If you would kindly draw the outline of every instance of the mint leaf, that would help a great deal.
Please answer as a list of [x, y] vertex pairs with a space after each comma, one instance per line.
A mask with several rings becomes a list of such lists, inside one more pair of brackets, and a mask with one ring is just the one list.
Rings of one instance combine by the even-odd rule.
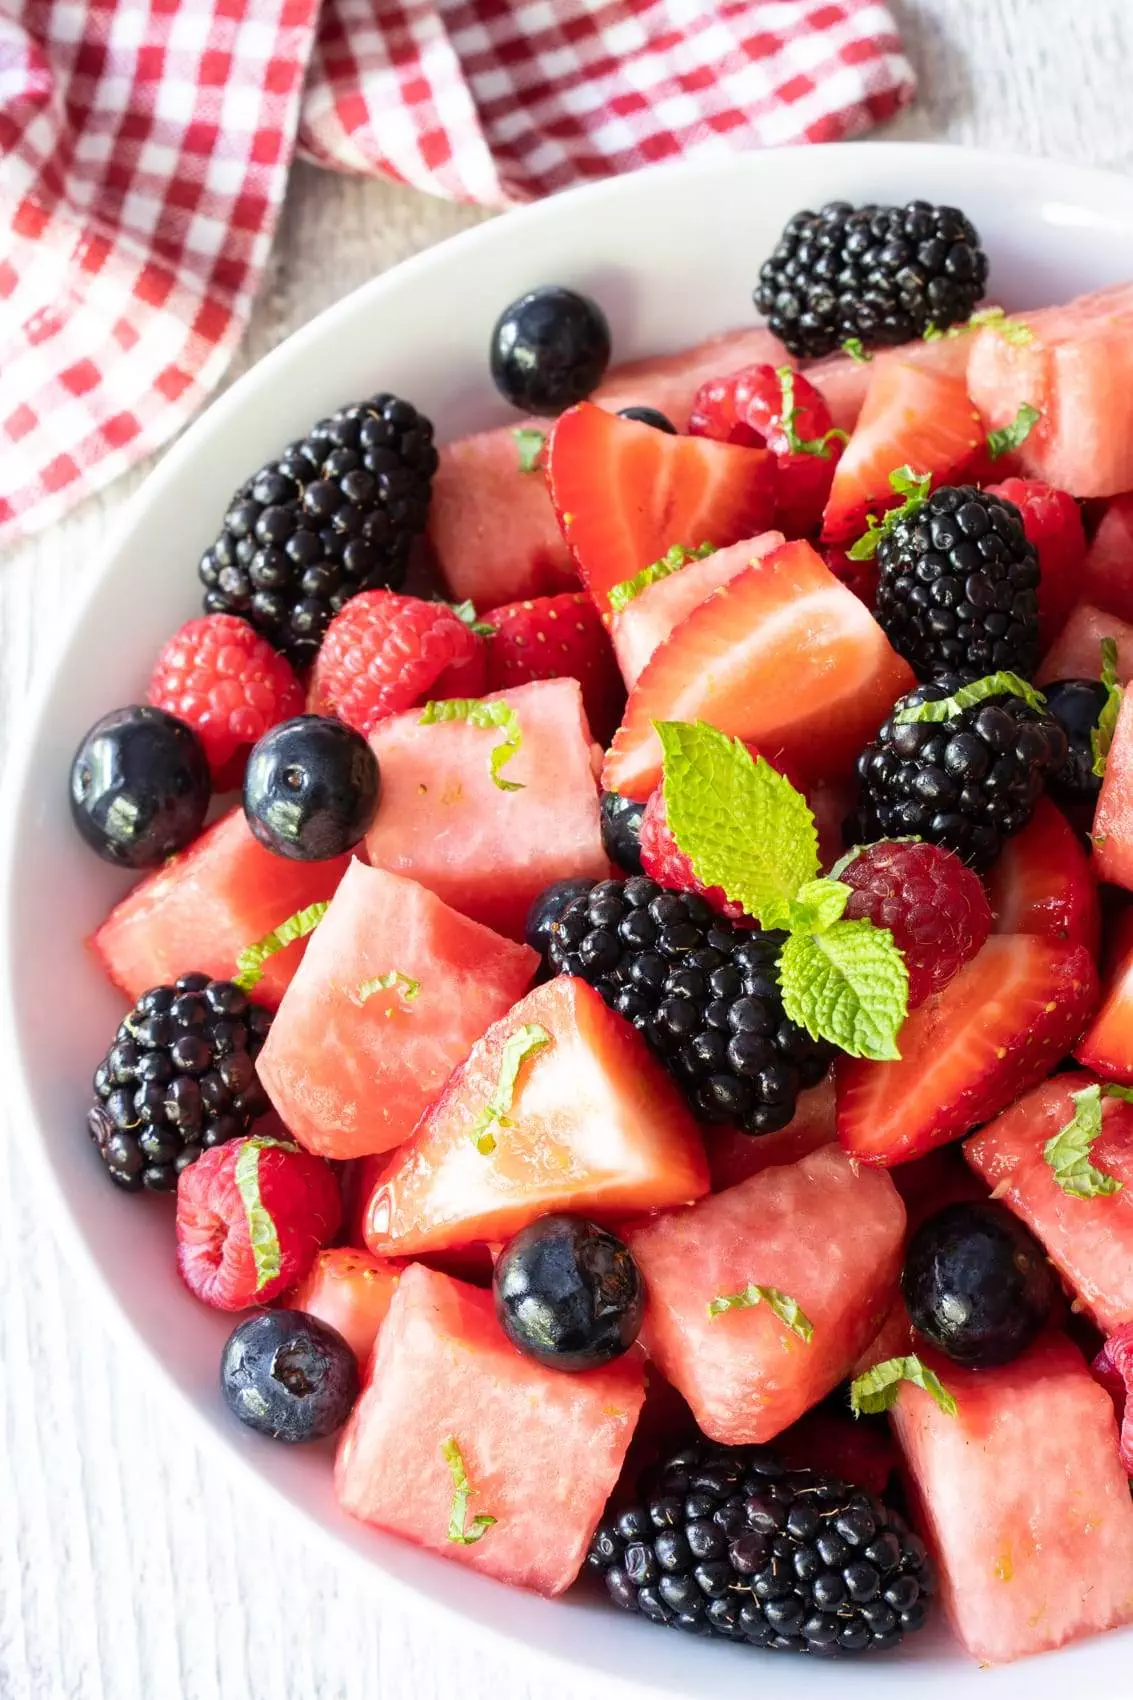
[[504, 1043], [496, 1088], [484, 1109], [477, 1117], [470, 1131], [470, 1137], [481, 1154], [489, 1156], [496, 1146], [495, 1129], [509, 1127], [508, 1113], [512, 1106], [519, 1071], [524, 1061], [552, 1043], [551, 1035], [540, 1025], [530, 1023], [522, 1026], [512, 1033]]
[[448, 604], [455, 616], [474, 633], [481, 636], [488, 637], [495, 634], [496, 628], [490, 624], [479, 620], [474, 605], [470, 599], [457, 603]]
[[922, 335], [922, 340], [929, 342], [943, 340], [945, 333], [936, 326], [934, 322], [929, 321]]
[[275, 1222], [263, 1202], [259, 1182], [259, 1164], [262, 1151], [273, 1148], [291, 1152], [299, 1151], [297, 1144], [261, 1136], [246, 1139], [239, 1150], [234, 1171], [234, 1180], [244, 1208], [256, 1277], [255, 1292], [259, 1292], [280, 1274], [282, 1263], [282, 1251]]
[[1100, 681], [1108, 693], [1095, 727], [1091, 732], [1092, 772], [1097, 777], [1104, 777], [1106, 764], [1123, 698], [1123, 690], [1117, 680], [1117, 644], [1114, 638], [1106, 637], [1101, 640], [1101, 654], [1102, 660]]
[[912, 516], [924, 505], [931, 487], [932, 473], [920, 475], [906, 464], [888, 474], [891, 490], [905, 498], [901, 504], [887, 511], [880, 519], [874, 514], [867, 515], [867, 531], [847, 552], [848, 558], [855, 560], [871, 559], [875, 554], [880, 541], [889, 534], [900, 520]]
[[850, 1393], [851, 1409], [856, 1416], [881, 1413], [891, 1408], [896, 1402], [901, 1384], [907, 1381], [930, 1394], [942, 1412], [953, 1417], [957, 1411], [956, 1401], [932, 1370], [928, 1369], [915, 1354], [883, 1361], [852, 1381]]
[[765, 1301], [780, 1321], [807, 1344], [813, 1337], [813, 1325], [796, 1301], [776, 1288], [750, 1283], [737, 1293], [715, 1297], [707, 1304], [707, 1314], [711, 1320], [731, 1310], [752, 1308]]
[[696, 548], [688, 549], [679, 544], [673, 545], [661, 559], [647, 566], [631, 577], [614, 584], [608, 592], [609, 606], [614, 613], [620, 612], [647, 588], [679, 571], [691, 561], [705, 558], [715, 552], [715, 546], [706, 542]]
[[850, 888], [833, 878], [824, 878], [807, 882], [800, 889], [790, 905], [789, 927], [793, 932], [820, 932], [828, 929], [840, 920], [850, 896]]
[[416, 999], [420, 991], [420, 982], [405, 975], [396, 970], [390, 970], [384, 974], [364, 981], [356, 988], [353, 999], [357, 1004], [362, 1005], [379, 992], [396, 989], [406, 1004]]
[[237, 959], [233, 982], [248, 994], [262, 981], [265, 961], [288, 945], [308, 935], [321, 921], [329, 906], [329, 901], [320, 901], [290, 916], [260, 940], [242, 950]]
[[1092, 1146], [1102, 1132], [1102, 1096], [1118, 1096], [1133, 1102], [1133, 1092], [1126, 1088], [1103, 1087], [1095, 1083], [1071, 1095], [1075, 1108], [1072, 1118], [1043, 1147], [1043, 1157], [1060, 1189], [1069, 1196], [1085, 1199], [1102, 1196], [1111, 1196], [1122, 1190], [1123, 1183], [1094, 1166], [1090, 1160]]
[[428, 702], [419, 720], [420, 725], [462, 721], [478, 729], [503, 731], [504, 736], [493, 748], [490, 755], [490, 770], [493, 782], [500, 790], [513, 791], [526, 788], [522, 783], [510, 781], [500, 777], [500, 770], [522, 747], [522, 735], [519, 720], [513, 708], [500, 700], [489, 702], [478, 699], [449, 699]]
[[904, 959], [890, 933], [866, 920], [838, 920], [821, 932], [791, 932], [780, 954], [779, 975], [785, 1014], [816, 1039], [827, 1039], [851, 1055], [876, 1060], [898, 1060], [896, 1037], [907, 1015], [908, 977]]
[[896, 724], [929, 723], [944, 723], [963, 711], [995, 696], [1010, 695], [1018, 696], [1032, 709], [1041, 712], [1046, 708], [1046, 698], [1029, 683], [1014, 673], [1001, 671], [962, 686], [953, 696], [900, 709], [895, 716]]
[[861, 339], [857, 337], [852, 337], [845, 340], [841, 346], [843, 351], [853, 360], [858, 363], [868, 363], [872, 361], [873, 356], [865, 351]]
[[511, 431], [517, 445], [520, 470], [526, 474], [540, 470], [543, 451], [546, 440], [545, 433], [533, 427], [517, 427]]
[[989, 432], [986, 439], [990, 458], [995, 459], [1022, 445], [1041, 416], [1041, 411], [1025, 401], [1020, 406], [1014, 420], [1003, 428]]
[[472, 1491], [459, 1445], [454, 1436], [448, 1436], [441, 1444], [442, 1453], [449, 1466], [454, 1488], [447, 1537], [450, 1542], [463, 1545], [472, 1545], [481, 1539], [485, 1532], [498, 1521], [495, 1517], [483, 1513], [476, 1515], [471, 1524], [467, 1523], [468, 1504]]
[[665, 804], [669, 826], [679, 848], [689, 857], [696, 875], [705, 886], [719, 886], [765, 929], [788, 925], [791, 904], [802, 886], [816, 878], [819, 863], [815, 822], [805, 799], [764, 758], [753, 759], [743, 743], [704, 723], [654, 722], [663, 751]]
[[782, 400], [779, 422], [785, 434], [788, 448], [791, 452], [802, 453], [822, 458], [830, 458], [830, 443], [835, 440], [849, 442], [849, 434], [840, 428], [832, 428], [819, 439], [801, 439], [795, 429], [794, 422], [801, 410], [795, 403], [795, 385], [796, 373], [792, 367], [785, 365], [776, 369]]

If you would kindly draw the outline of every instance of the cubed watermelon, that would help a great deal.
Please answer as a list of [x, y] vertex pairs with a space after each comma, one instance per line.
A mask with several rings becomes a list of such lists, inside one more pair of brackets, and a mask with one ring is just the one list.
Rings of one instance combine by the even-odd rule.
[[259, 1073], [271, 1100], [293, 1136], [309, 1150], [329, 1158], [348, 1159], [380, 1153], [401, 1143], [476, 1039], [522, 995], [539, 965], [536, 953], [455, 912], [425, 886], [353, 860], [286, 993], [259, 1059]]
[[808, 379], [821, 393], [830, 411], [833, 425], [849, 432], [854, 431], [875, 371], [894, 362], [924, 366], [946, 377], [965, 377], [969, 351], [964, 338], [941, 338], [902, 344], [892, 349], [876, 349], [869, 357], [856, 359], [849, 354], [837, 353], [803, 364], [802, 369]]
[[1096, 956], [1099, 936], [1099, 910], [1095, 871], [1078, 835], [1057, 806], [1046, 796], [1040, 798], [1029, 826], [1005, 843], [999, 859], [985, 879], [997, 934], [1037, 934], [1083, 945]]
[[365, 845], [371, 862], [420, 882], [457, 910], [510, 937], [521, 938], [530, 902], [552, 881], [569, 877], [605, 878], [609, 865], [602, 846], [593, 745], [578, 683], [573, 678], [536, 682], [485, 698], [512, 707], [517, 718], [522, 744], [498, 775], [516, 790], [497, 786], [490, 766], [492, 750], [505, 734], [458, 721], [423, 724], [420, 709], [389, 717], [376, 727], [370, 739], [382, 772], [382, 799]]
[[834, 1078], [832, 1070], [819, 1084], [802, 1092], [798, 1098], [795, 1115], [784, 1128], [766, 1135], [752, 1136], [727, 1126], [707, 1129], [705, 1141], [714, 1192], [725, 1190], [770, 1167], [794, 1162], [836, 1139]]
[[[607, 1366], [571, 1376], [542, 1366], [512, 1348], [496, 1321], [491, 1294], [416, 1264], [403, 1274], [381, 1329], [366, 1385], [338, 1445], [334, 1482], [339, 1503], [349, 1514], [505, 1582], [555, 1596], [574, 1581], [627, 1451], [644, 1399], [643, 1363], [638, 1350]], [[470, 1487], [466, 1504], [455, 1504], [455, 1470], [462, 1469]], [[460, 1540], [479, 1516], [495, 1519], [476, 1538]]]
[[1083, 599], [1129, 622], [1133, 622], [1133, 491], [1115, 496], [1106, 506], [1088, 549], [1081, 589]]
[[[624, 1232], [645, 1279], [649, 1299], [641, 1339], [662, 1372], [686, 1398], [705, 1434], [724, 1443], [763, 1442], [785, 1429], [843, 1379], [892, 1306], [896, 1294], [906, 1213], [891, 1179], [880, 1171], [859, 1169], [834, 1148], [825, 1147], [793, 1164], [768, 1169], [735, 1187]], [[710, 1313], [712, 1301], [742, 1294], [752, 1285], [773, 1289], [800, 1308], [811, 1336], [803, 1339], [766, 1301]]]
[[1043, 660], [1036, 675], [1036, 682], [1041, 688], [1056, 681], [1081, 678], [1100, 679], [1102, 667], [1101, 643], [1104, 638], [1112, 638], [1116, 645], [1116, 670], [1118, 681], [1125, 685], [1133, 675], [1133, 625], [1088, 602], [1082, 602], [1074, 609], [1062, 631]]
[[891, 1417], [922, 1512], [918, 1521], [938, 1559], [944, 1604], [957, 1638], [975, 1658], [994, 1665], [1041, 1652], [1133, 1620], [1133, 1504], [1117, 1452], [1117, 1427], [1110, 1397], [1094, 1382], [1080, 1353], [1070, 1340], [1051, 1334], [1007, 1366], [973, 1371], [921, 1350], [958, 1404], [955, 1416], [944, 1413], [928, 1393], [905, 1383]]
[[[239, 953], [264, 938], [290, 916], [332, 896], [349, 863], [348, 855], [317, 862], [296, 861], [270, 853], [252, 835], [239, 805], [208, 829], [195, 843], [141, 881], [119, 902], [89, 942], [113, 982], [133, 1001], [154, 986], [171, 983], [181, 974], [198, 971], [223, 980], [235, 975]], [[267, 959], [254, 995], [257, 1001], [274, 1010], [298, 967], [308, 941], [298, 940]]]
[[[366, 1225], [366, 1242], [378, 1255], [403, 1255], [507, 1238], [539, 1215], [556, 1210], [576, 1210], [606, 1220], [689, 1202], [708, 1191], [709, 1177], [700, 1134], [677, 1087], [630, 1023], [607, 1007], [597, 992], [581, 980], [562, 975], [534, 989], [480, 1039], [381, 1179], [371, 1199]], [[506, 1046], [529, 1025], [544, 1042], [521, 1061], [503, 1123], [488, 1122], [490, 1143], [485, 1146], [476, 1132], [502, 1078]]]
[[913, 1349], [913, 1333], [911, 1321], [903, 1299], [898, 1295], [873, 1337], [862, 1350], [848, 1372], [847, 1379], [852, 1380], [886, 1361], [909, 1354]]
[[1118, 716], [1095, 811], [1092, 833], [1095, 866], [1100, 880], [1133, 890], [1133, 692], [1126, 692]]
[[1133, 910], [1126, 908], [1116, 918], [1107, 936], [1100, 1007], [1075, 1048], [1075, 1057], [1085, 1067], [1106, 1078], [1133, 1085]]
[[401, 1274], [401, 1265], [375, 1258], [369, 1252], [352, 1246], [337, 1246], [319, 1251], [306, 1276], [282, 1300], [283, 1305], [315, 1317], [338, 1331], [353, 1350], [361, 1368], [365, 1370], [379, 1329], [389, 1308]]

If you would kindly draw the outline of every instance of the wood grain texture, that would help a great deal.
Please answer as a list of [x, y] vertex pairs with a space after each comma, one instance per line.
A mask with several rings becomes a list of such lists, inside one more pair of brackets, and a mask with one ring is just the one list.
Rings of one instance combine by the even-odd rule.
[[[447, 1700], [572, 1700], [614, 1692], [524, 1658], [510, 1658], [401, 1604], [385, 1607], [363, 1578], [319, 1554], [291, 1550], [286, 1529], [250, 1493], [212, 1475], [172, 1407], [150, 1391], [134, 1362], [105, 1333], [102, 1320], [56, 1255], [19, 1152], [21, 1129], [11, 1125], [0, 1145], [0, 1422], [0, 1697], [4, 1700]], [[952, 140], [1123, 168], [1133, 165], [1133, 116], [1127, 72], [1133, 61], [1133, 9], [1127, 0], [893, 0], [922, 83], [919, 104], [888, 130], [893, 136]], [[366, 278], [481, 216], [396, 187], [296, 169], [269, 280], [231, 377], [238, 374], [310, 317]], [[57, 613], [89, 565], [144, 467], [45, 536], [0, 563], [0, 762], [19, 705], [53, 638]]]

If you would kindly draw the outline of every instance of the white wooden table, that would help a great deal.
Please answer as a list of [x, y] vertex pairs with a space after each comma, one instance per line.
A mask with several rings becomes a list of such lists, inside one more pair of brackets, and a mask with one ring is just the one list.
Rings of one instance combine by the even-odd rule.
[[[385, 1607], [359, 1572], [289, 1547], [288, 1532], [252, 1495], [210, 1471], [175, 1409], [150, 1393], [133, 1359], [118, 1348], [58, 1254], [19, 1155], [21, 1128], [10, 1127], [0, 1157], [0, 1700], [454, 1700], [558, 1700], [613, 1691], [518, 1656], [510, 1658], [402, 1603]], [[895, 136], [943, 139], [1133, 169], [1133, 107], [1129, 94], [1133, 25], [1132, 0], [893, 0], [921, 79], [920, 103], [888, 131]], [[480, 215], [397, 188], [299, 169], [294, 174], [270, 278], [231, 376], [235, 376], [323, 307], [378, 271], [474, 221]], [[14, 713], [52, 642], [59, 610], [91, 562], [120, 506], [146, 472], [144, 467], [43, 538], [0, 563], [0, 761]]]

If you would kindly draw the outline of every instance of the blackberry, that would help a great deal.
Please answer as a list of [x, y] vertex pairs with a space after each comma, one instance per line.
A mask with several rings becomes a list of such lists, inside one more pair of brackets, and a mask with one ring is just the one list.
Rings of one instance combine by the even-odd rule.
[[202, 557], [198, 571], [205, 588], [204, 610], [240, 614], [298, 666], [312, 660], [331, 617], [357, 592], [381, 587], [396, 589], [403, 583], [411, 544], [424, 528], [437, 461], [432, 424], [409, 403], [384, 392], [325, 418], [247, 481], [234, 495], [218, 538]]
[[864, 206], [857, 209], [845, 202], [830, 203], [817, 212], [801, 211], [788, 222], [773, 253], [763, 264], [754, 298], [756, 306], [791, 353], [799, 357], [827, 355], [852, 338], [867, 346], [895, 345], [922, 336], [931, 326], [941, 330], [967, 319], [984, 293], [989, 265], [974, 227], [959, 209], [914, 200], [903, 207]]
[[96, 1100], [88, 1115], [88, 1127], [111, 1179], [126, 1190], [175, 1191], [179, 1174], [206, 1150], [247, 1133], [254, 1121], [271, 1107], [254, 1065], [271, 1023], [271, 1012], [249, 1001], [245, 992], [231, 982], [211, 980], [205, 973], [192, 973], [145, 993], [119, 1026], [115, 1039], [93, 1078]]
[[879, 580], [874, 614], [895, 648], [924, 680], [946, 672], [976, 680], [1003, 669], [1030, 678], [1039, 658], [1038, 589], [1040, 574], [1037, 552], [1027, 538], [1018, 508], [1012, 502], [968, 486], [945, 486], [896, 521], [877, 544]]
[[897, 723], [900, 710], [953, 696], [964, 682], [957, 676], [945, 675], [912, 691], [898, 701], [878, 735], [858, 759], [859, 805], [845, 829], [850, 842], [869, 843], [880, 839], [916, 836], [953, 851], [978, 872], [991, 866], [1005, 841], [1028, 824], [1048, 776], [1060, 770], [1068, 750], [1065, 731], [1050, 714], [1029, 707], [1020, 697], [1007, 693], [991, 695], [941, 722]]
[[1064, 729], [1068, 740], [1068, 754], [1065, 762], [1050, 782], [1050, 790], [1056, 801], [1066, 806], [1095, 805], [1101, 788], [1101, 778], [1095, 774], [1092, 735], [1097, 729], [1100, 716], [1109, 696], [1108, 688], [1098, 680], [1072, 679], [1058, 681], [1044, 687], [1048, 710]]
[[770, 1133], [791, 1121], [799, 1091], [820, 1081], [834, 1053], [786, 1017], [779, 987], [778, 960], [785, 934], [744, 929], [717, 915], [697, 893], [669, 891], [644, 875], [623, 882], [605, 880], [570, 904], [551, 927], [549, 954], [553, 968], [586, 979], [613, 1009], [633, 1022], [682, 1087], [695, 1114], [706, 1122], [734, 1124], [750, 1134]]
[[925, 1625], [936, 1583], [924, 1544], [896, 1510], [838, 1478], [803, 1469], [788, 1469], [770, 1450], [760, 1447], [723, 1447], [700, 1441], [669, 1458], [642, 1483], [642, 1498], [599, 1527], [589, 1547], [588, 1567], [602, 1577], [613, 1602], [658, 1623], [772, 1650], [838, 1657], [888, 1650]]

